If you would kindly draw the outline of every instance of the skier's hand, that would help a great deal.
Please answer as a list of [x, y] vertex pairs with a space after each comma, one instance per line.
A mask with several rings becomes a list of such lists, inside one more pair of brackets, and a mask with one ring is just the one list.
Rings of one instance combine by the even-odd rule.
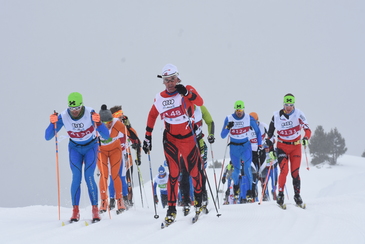
[[96, 123], [100, 123], [100, 115], [98, 113], [94, 112], [92, 115], [92, 120]]
[[188, 95], [188, 91], [185, 86], [181, 84], [177, 84], [175, 87], [179, 94], [183, 95], [181, 96], [186, 96]]
[[228, 122], [228, 123], [226, 127], [229, 131], [234, 125], [234, 122], [232, 121]]
[[158, 195], [154, 195], [154, 200], [155, 204], [158, 204], [159, 200], [157, 196]]
[[143, 143], [143, 149], [146, 154], [148, 154], [148, 152], [152, 150], [152, 141], [151, 136], [146, 135], [145, 138], [144, 142]]
[[224, 176], [222, 179], [222, 183], [225, 184], [226, 180], [226, 178]]
[[306, 137], [305, 136], [302, 140], [302, 144], [305, 148], [308, 144], [308, 138]]
[[215, 139], [213, 134], [210, 134], [207, 139], [209, 140], [207, 141], [211, 144], [214, 143]]
[[50, 122], [53, 123], [53, 124], [58, 122], [58, 116], [55, 112], [54, 114], [51, 114], [50, 117]]

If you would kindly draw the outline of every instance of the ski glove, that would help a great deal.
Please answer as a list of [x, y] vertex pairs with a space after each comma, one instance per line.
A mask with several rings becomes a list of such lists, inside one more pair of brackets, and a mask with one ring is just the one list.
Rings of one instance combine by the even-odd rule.
[[210, 134], [207, 139], [209, 140], [207, 141], [211, 144], [214, 143], [215, 139], [213, 134]]
[[181, 84], [177, 84], [175, 87], [179, 94], [183, 95], [181, 96], [186, 96], [188, 95], [188, 91], [185, 86]]
[[234, 122], [232, 121], [228, 122], [228, 123], [226, 127], [229, 131], [234, 125]]
[[158, 195], [154, 195], [154, 200], [155, 204], [158, 204], [159, 200], [157, 196]]
[[225, 184], [226, 180], [226, 178], [224, 176], [222, 179], [222, 183]]
[[55, 112], [54, 114], [51, 114], [50, 117], [50, 122], [53, 123], [53, 124], [58, 122], [58, 116]]
[[145, 138], [144, 142], [143, 143], [143, 149], [146, 154], [148, 154], [148, 152], [152, 150], [152, 145], [151, 136], [146, 135]]
[[308, 138], [306, 137], [305, 136], [302, 140], [302, 144], [305, 148], [308, 144]]

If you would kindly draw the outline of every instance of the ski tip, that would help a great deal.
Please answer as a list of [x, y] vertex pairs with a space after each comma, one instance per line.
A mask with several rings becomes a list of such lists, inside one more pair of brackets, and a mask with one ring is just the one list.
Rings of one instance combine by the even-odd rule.
[[85, 226], [86, 226], [90, 225], [86, 222], [88, 221], [85, 221]]
[[62, 220], [62, 226], [65, 226], [65, 224]]
[[164, 229], [165, 226], [164, 223], [161, 223], [161, 229]]

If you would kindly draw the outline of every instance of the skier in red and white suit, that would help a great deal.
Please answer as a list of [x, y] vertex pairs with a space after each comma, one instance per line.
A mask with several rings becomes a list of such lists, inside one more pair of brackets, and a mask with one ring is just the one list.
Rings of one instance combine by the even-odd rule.
[[201, 175], [198, 167], [201, 163], [200, 153], [196, 144], [196, 138], [193, 130], [194, 126], [194, 105], [199, 106], [203, 106], [203, 100], [194, 88], [189, 85], [185, 86], [180, 84], [181, 80], [176, 66], [170, 64], [166, 64], [162, 71], [162, 75], [157, 77], [163, 78], [163, 83], [166, 87], [165, 90], [156, 95], [148, 116], [145, 138], [143, 145], [143, 149], [147, 155], [152, 148], [152, 142], [151, 137], [156, 119], [159, 115], [164, 122], [165, 128], [163, 135], [163, 142], [164, 152], [169, 171], [169, 181], [167, 186], [168, 196], [168, 206], [167, 215], [164, 221], [168, 224], [173, 222], [176, 216], [176, 204], [178, 193], [178, 180], [180, 173], [180, 164], [184, 164], [188, 172], [192, 178], [194, 190], [194, 196], [196, 201], [195, 205], [198, 211], [200, 210], [202, 198], [202, 184]]
[[[277, 199], [277, 203], [282, 206], [284, 202], [284, 189], [287, 175], [289, 171], [289, 161], [290, 163], [291, 175], [293, 179], [294, 193], [294, 199], [297, 204], [302, 204], [303, 202], [300, 195], [301, 180], [300, 179], [299, 172], [301, 161], [302, 152], [301, 148], [302, 144], [306, 147], [311, 135], [311, 131], [304, 113], [295, 107], [295, 97], [289, 93], [284, 96], [284, 108], [275, 112], [269, 125], [268, 138], [272, 138], [276, 128], [278, 134], [277, 141], [277, 151], [276, 153], [280, 169], [279, 182], [279, 193]], [[303, 138], [301, 141], [301, 129], [303, 128], [305, 133]], [[265, 141], [270, 145], [270, 139]]]

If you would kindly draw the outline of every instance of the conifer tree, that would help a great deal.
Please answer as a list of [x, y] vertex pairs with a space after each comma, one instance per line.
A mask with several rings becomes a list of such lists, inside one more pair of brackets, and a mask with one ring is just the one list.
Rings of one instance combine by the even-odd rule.
[[329, 155], [329, 161], [331, 165], [333, 165], [337, 164], [337, 161], [338, 157], [346, 153], [347, 149], [346, 147], [345, 140], [338, 131], [337, 128], [333, 128], [335, 129], [331, 129], [327, 136], [327, 140], [330, 146]]

